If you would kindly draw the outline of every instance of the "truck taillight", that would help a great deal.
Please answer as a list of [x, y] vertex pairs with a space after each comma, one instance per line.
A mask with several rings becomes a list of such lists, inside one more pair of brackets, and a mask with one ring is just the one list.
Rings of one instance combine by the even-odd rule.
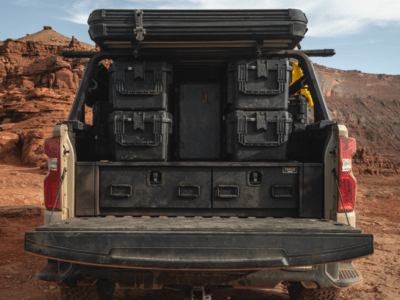
[[[349, 138], [340, 138], [339, 171], [338, 177], [340, 190], [343, 202], [339, 199], [339, 211], [343, 211], [345, 207], [346, 211], [354, 210], [355, 206], [356, 192], [356, 180], [352, 172], [352, 158], [356, 152], [356, 143], [355, 139]], [[344, 203], [344, 208], [342, 207]]]
[[[53, 137], [45, 140], [44, 147], [44, 151], [48, 157], [48, 172], [44, 180], [44, 197], [45, 205], [47, 209], [53, 209], [57, 196], [59, 188], [61, 174], [60, 167], [60, 137]], [[57, 211], [60, 207], [60, 199], [59, 199], [55, 208]]]

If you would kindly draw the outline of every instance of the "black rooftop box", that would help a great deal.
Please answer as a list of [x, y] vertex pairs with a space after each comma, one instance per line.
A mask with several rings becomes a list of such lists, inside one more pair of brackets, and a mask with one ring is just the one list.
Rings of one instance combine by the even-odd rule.
[[104, 9], [93, 11], [88, 20], [90, 38], [104, 50], [136, 49], [139, 43], [141, 51], [150, 48], [191, 48], [200, 46], [201, 48], [208, 47], [214, 48], [227, 47], [246, 47], [253, 46], [276, 50], [293, 49], [303, 38], [307, 30], [307, 18], [303, 12], [295, 9], [267, 10], [121, 10]]

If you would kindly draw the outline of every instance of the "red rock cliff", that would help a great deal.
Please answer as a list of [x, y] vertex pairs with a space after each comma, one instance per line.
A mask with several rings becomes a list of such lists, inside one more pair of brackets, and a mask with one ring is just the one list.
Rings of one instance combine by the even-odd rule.
[[93, 46], [82, 43], [73, 38], [68, 38], [48, 28], [40, 32], [17, 40], [8, 39], [0, 44], [0, 160], [12, 163], [22, 160], [25, 164], [40, 165], [46, 162], [47, 158], [43, 152], [43, 142], [45, 137], [49, 137], [55, 123], [60, 122], [68, 117], [70, 107], [82, 76], [87, 59], [66, 59], [61, 57], [61, 51], [86, 51], [94, 50]]

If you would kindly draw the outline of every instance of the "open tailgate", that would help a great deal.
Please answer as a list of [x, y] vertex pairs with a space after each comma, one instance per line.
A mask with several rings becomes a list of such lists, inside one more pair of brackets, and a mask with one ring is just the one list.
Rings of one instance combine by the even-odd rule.
[[149, 268], [234, 269], [252, 269], [301, 266], [330, 263], [355, 259], [373, 253], [373, 235], [364, 233], [359, 229], [332, 221], [320, 219], [268, 218], [168, 217], [113, 217], [80, 218], [69, 219], [39, 227], [34, 232], [25, 232], [25, 250], [34, 253], [52, 258], [81, 263], [127, 267]]

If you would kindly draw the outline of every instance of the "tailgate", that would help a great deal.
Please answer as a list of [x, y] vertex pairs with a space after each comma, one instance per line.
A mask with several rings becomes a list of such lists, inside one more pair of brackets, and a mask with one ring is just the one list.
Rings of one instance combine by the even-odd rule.
[[269, 218], [226, 218], [214, 217], [210, 218], [198, 217], [191, 218], [179, 217], [113, 217], [82, 218], [69, 219], [39, 227], [33, 232], [27, 232], [25, 236], [25, 250], [40, 255], [74, 262], [127, 267], [150, 268], [169, 268], [178, 269], [182, 268], [203, 269], [211, 268], [228, 269], [253, 269], [323, 264], [355, 259], [373, 253], [373, 235], [364, 233], [359, 229], [332, 221], [319, 219]]

